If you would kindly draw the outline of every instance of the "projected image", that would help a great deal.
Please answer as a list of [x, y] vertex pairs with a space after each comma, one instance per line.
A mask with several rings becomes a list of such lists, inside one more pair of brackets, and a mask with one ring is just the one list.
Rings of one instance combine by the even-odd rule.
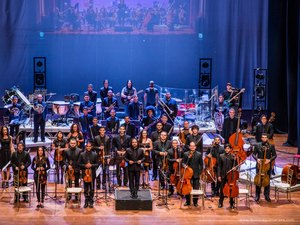
[[51, 13], [52, 31], [59, 32], [100, 32], [98, 33], [131, 32], [145, 33], [154, 32], [166, 32], [171, 33], [192, 31], [191, 27], [190, 0], [64, 0], [60, 1], [58, 0], [53, 7], [55, 9], [53, 13]]

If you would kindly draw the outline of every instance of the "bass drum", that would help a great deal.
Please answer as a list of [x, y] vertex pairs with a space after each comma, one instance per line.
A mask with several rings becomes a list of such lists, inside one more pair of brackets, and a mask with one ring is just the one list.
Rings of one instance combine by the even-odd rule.
[[292, 179], [291, 186], [295, 186], [297, 184], [298, 176], [298, 166], [292, 164], [288, 164], [284, 166], [282, 171], [281, 180], [283, 183], [287, 183], [287, 181], [289, 169], [292, 169], [293, 170], [293, 174]]

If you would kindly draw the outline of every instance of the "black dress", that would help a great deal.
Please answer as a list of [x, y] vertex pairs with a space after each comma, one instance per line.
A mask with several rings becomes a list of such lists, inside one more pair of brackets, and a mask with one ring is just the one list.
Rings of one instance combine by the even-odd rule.
[[0, 168], [2, 169], [11, 159], [11, 150], [10, 148], [11, 138], [9, 137], [5, 139], [0, 139], [1, 144], [0, 157]]

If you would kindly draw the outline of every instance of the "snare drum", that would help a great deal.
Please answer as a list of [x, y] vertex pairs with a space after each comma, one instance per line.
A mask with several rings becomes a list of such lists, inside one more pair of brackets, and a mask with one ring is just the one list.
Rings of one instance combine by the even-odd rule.
[[58, 115], [66, 115], [67, 111], [68, 113], [69, 108], [69, 104], [68, 102], [60, 101], [54, 101], [52, 107], [53, 112]]
[[102, 113], [102, 109], [101, 104], [102, 103], [101, 98], [97, 98], [96, 107], [96, 114], [101, 114]]

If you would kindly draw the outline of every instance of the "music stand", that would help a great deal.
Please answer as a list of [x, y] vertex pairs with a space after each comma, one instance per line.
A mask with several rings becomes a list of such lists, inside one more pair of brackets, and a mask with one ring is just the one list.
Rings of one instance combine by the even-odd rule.
[[108, 192], [110, 188], [110, 182], [109, 165], [107, 162], [107, 161], [111, 156], [112, 155], [107, 155], [105, 156], [104, 157], [104, 170], [102, 167], [103, 174], [102, 173], [102, 177], [105, 172], [106, 173], [105, 186], [104, 192], [104, 196], [100, 197], [96, 197], [96, 202], [99, 203], [102, 201], [100, 200], [104, 200], [104, 201], [108, 207], [108, 203], [110, 200], [114, 200], [114, 198], [108, 195]]

